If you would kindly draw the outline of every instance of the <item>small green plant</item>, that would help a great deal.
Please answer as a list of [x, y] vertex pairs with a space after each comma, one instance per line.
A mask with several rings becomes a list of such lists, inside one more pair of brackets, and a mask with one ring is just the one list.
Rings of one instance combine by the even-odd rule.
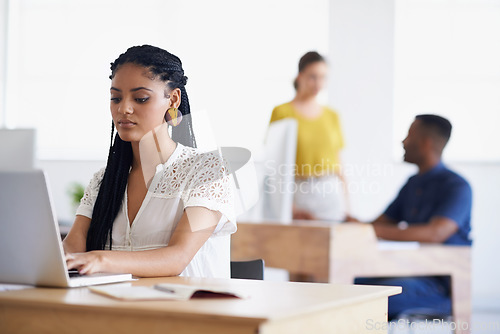
[[68, 194], [70, 197], [72, 206], [76, 209], [80, 203], [81, 198], [85, 195], [84, 194], [85, 189], [83, 185], [79, 183], [75, 182], [73, 182], [68, 188]]

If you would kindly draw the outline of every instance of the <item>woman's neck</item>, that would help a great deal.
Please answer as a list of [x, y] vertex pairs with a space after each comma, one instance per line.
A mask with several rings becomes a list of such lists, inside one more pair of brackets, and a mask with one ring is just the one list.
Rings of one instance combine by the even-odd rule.
[[304, 92], [297, 91], [297, 92], [293, 100], [293, 102], [301, 104], [317, 104], [316, 97], [316, 95], [304, 93]]
[[292, 104], [297, 111], [302, 115], [307, 118], [315, 118], [321, 114], [322, 108], [320, 104], [316, 100], [316, 95], [310, 95], [300, 94], [298, 91], [296, 95], [292, 102]]
[[133, 154], [132, 167], [133, 170], [139, 168], [144, 170], [155, 169], [158, 164], [162, 164], [166, 162], [175, 150], [177, 145], [169, 136], [167, 123], [165, 123], [148, 133], [138, 142], [131, 142], [132, 150]]

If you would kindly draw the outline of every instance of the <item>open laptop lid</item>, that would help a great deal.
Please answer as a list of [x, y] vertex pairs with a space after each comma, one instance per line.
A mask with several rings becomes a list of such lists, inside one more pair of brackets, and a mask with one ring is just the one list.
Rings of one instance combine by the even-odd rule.
[[68, 277], [63, 248], [60, 239], [59, 229], [51, 199], [45, 174], [41, 170], [16, 172], [0, 171], [0, 282], [49, 286], [68, 286]]

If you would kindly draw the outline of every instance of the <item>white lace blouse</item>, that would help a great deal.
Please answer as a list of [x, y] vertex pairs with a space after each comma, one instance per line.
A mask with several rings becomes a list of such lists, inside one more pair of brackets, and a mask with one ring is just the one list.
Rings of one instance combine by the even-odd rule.
[[[226, 165], [221, 157], [213, 153], [201, 153], [196, 149], [184, 146], [178, 143], [176, 149], [165, 163], [157, 166], [156, 171], [143, 202], [132, 224], [130, 224], [127, 212], [127, 190], [125, 193], [120, 210], [114, 222], [112, 234], [112, 250], [139, 251], [166, 247], [186, 207], [195, 206], [205, 207], [211, 210], [220, 212], [222, 216], [212, 235], [197, 253], [180, 276], [215, 277], [230, 278], [230, 235], [236, 231], [231, 180]], [[92, 219], [93, 208], [104, 173], [104, 167], [94, 175], [86, 189], [76, 213]], [[109, 249], [109, 242], [105, 249]]]

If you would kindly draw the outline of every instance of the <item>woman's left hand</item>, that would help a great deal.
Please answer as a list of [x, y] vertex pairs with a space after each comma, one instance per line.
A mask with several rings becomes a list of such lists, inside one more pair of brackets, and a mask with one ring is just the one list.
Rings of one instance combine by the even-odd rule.
[[92, 252], [78, 253], [70, 253], [66, 254], [66, 261], [68, 269], [77, 269], [80, 274], [91, 274], [104, 271], [104, 252], [100, 251], [90, 251]]

